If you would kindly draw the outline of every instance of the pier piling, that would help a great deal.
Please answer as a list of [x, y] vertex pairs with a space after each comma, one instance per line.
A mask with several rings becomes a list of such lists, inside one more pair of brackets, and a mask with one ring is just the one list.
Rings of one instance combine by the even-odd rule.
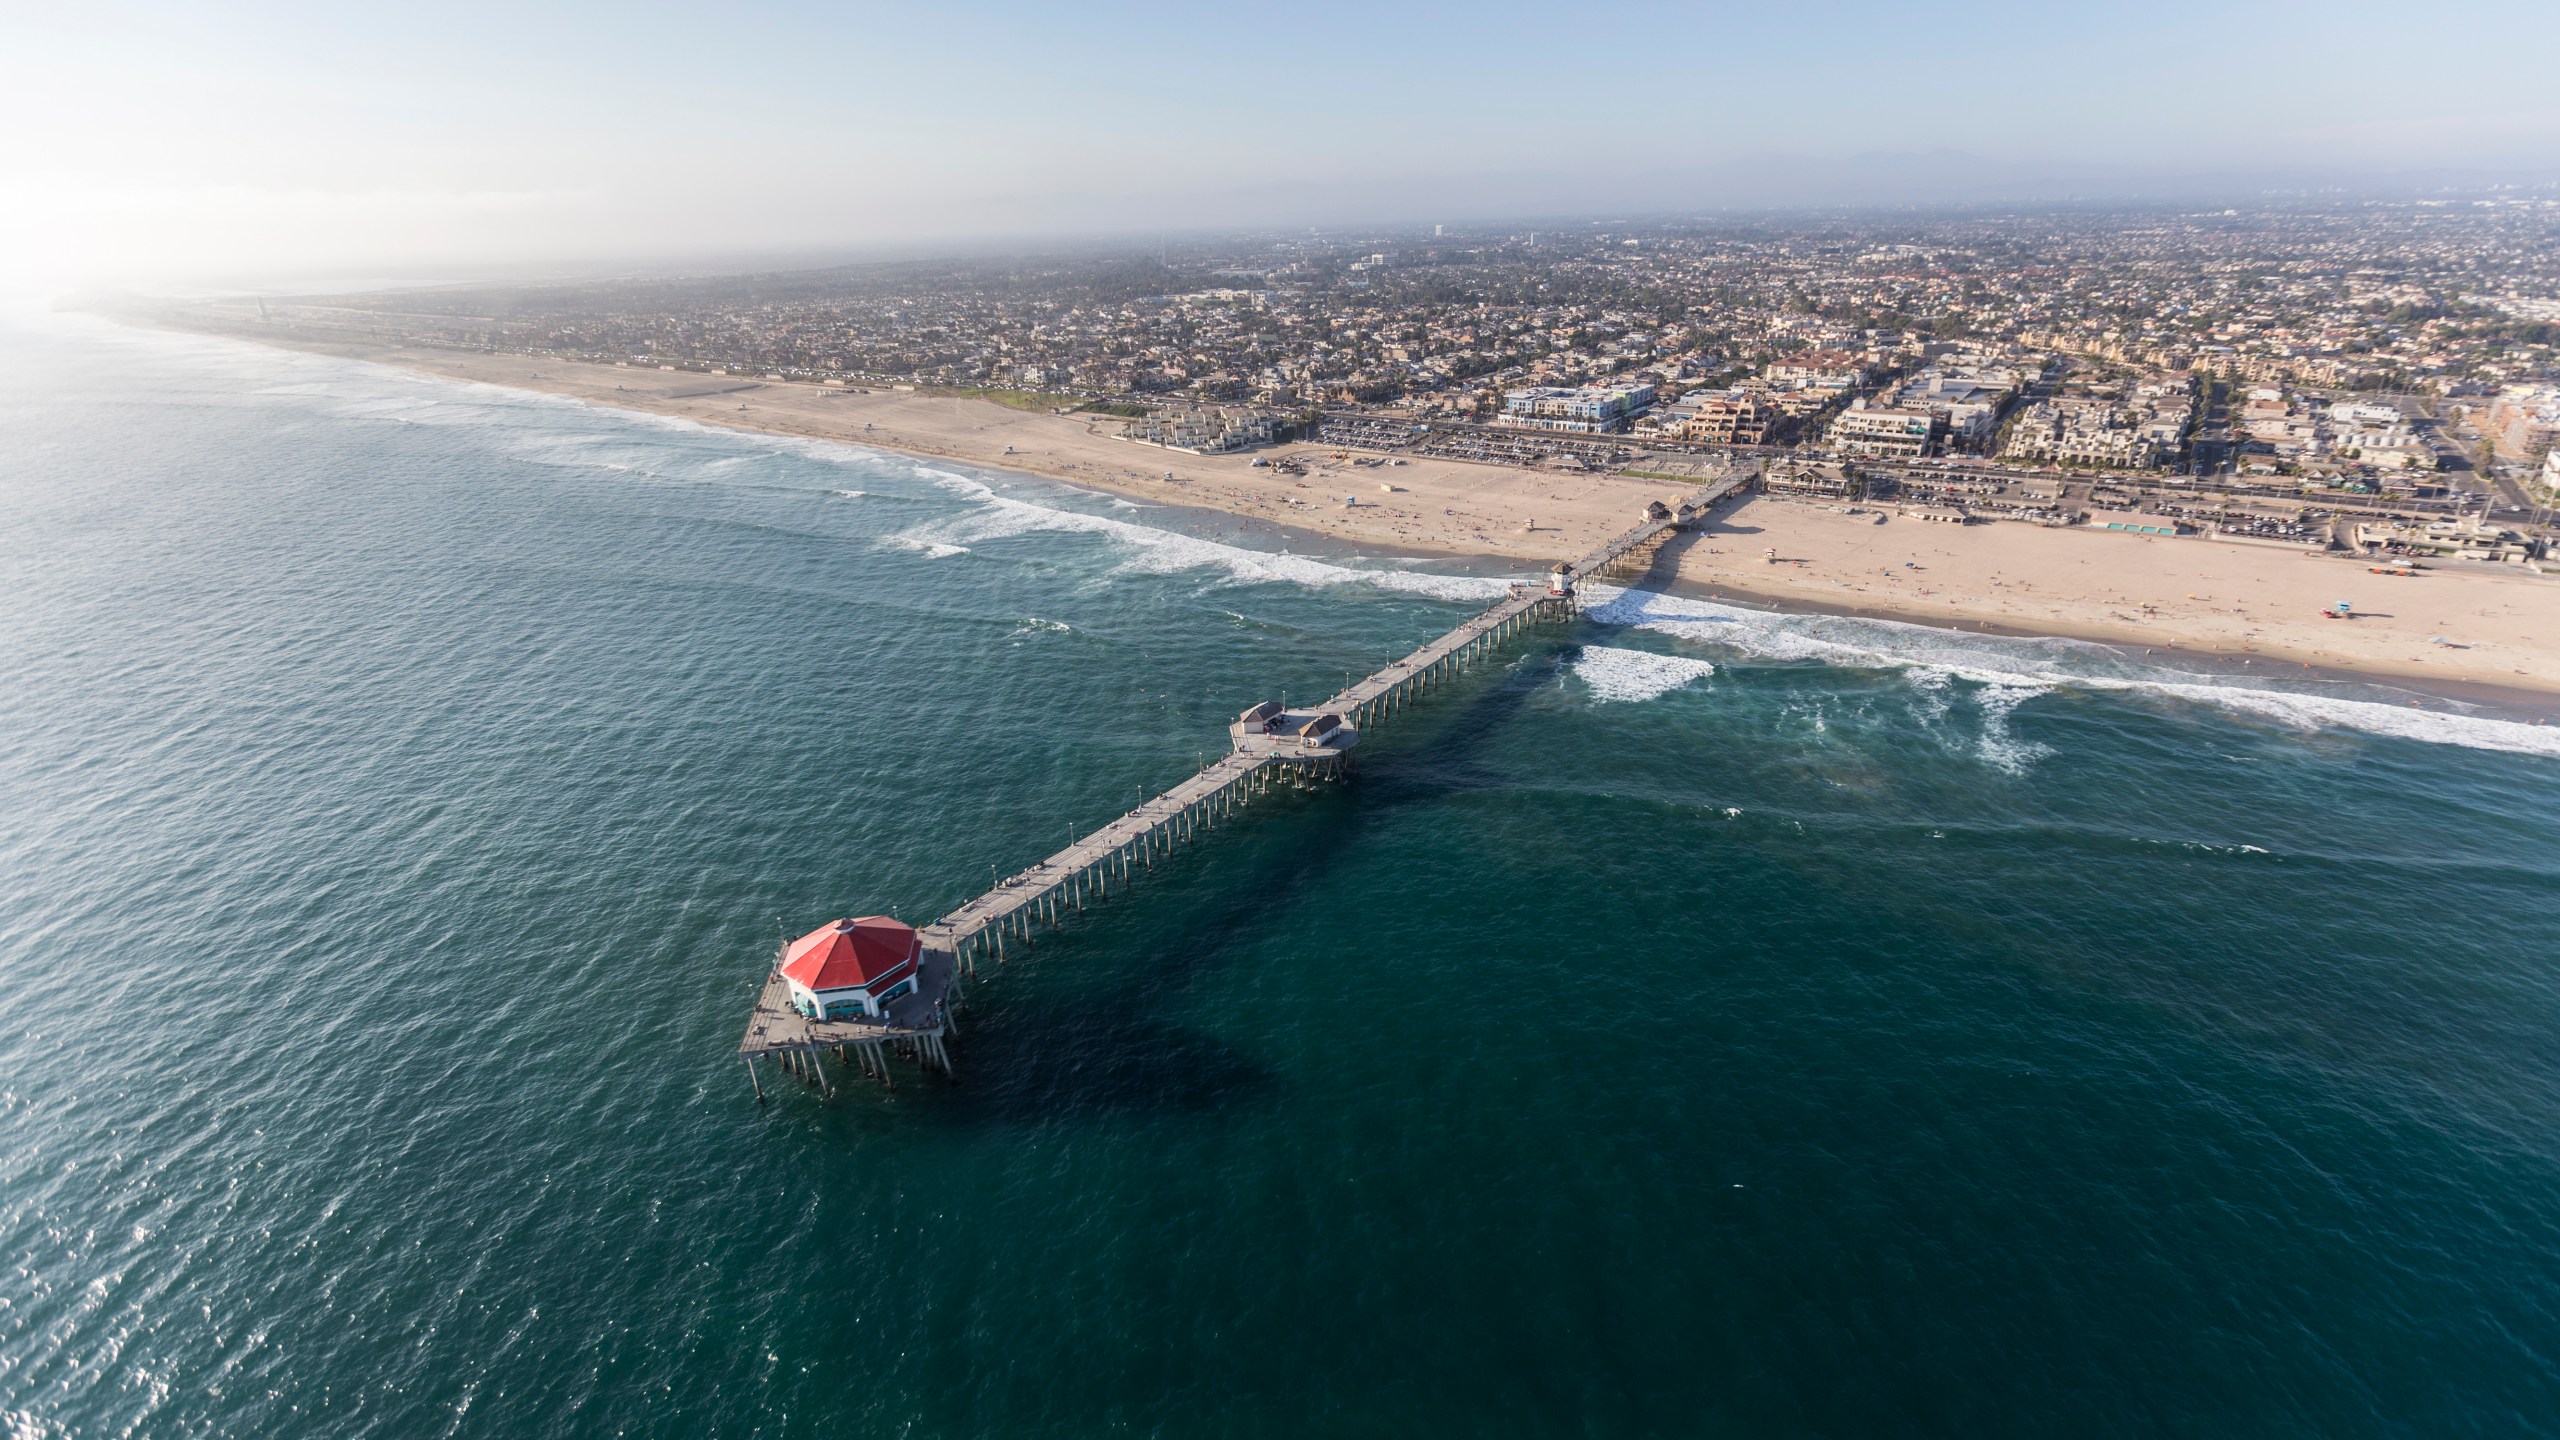
[[[960, 975], [973, 976], [981, 954], [1008, 963], [1007, 938], [1029, 947], [1040, 924], [1059, 931], [1074, 914], [1127, 886], [1136, 872], [1273, 789], [1284, 777], [1296, 787], [1344, 776], [1348, 749], [1321, 748], [1325, 742], [1293, 740], [1294, 749], [1250, 748], [1240, 738], [1236, 749], [1200, 767], [1194, 775], [1085, 837], [1070, 832], [1066, 849], [1009, 879], [995, 877], [988, 891], [916, 932], [923, 948], [916, 987], [875, 1019], [814, 1020], [794, 1009], [778, 967], [766, 977], [741, 1047], [758, 1100], [765, 1099], [755, 1061], [766, 1054], [832, 1099], [834, 1091], [819, 1060], [826, 1050], [894, 1089], [888, 1056], [893, 1048], [927, 1068], [954, 1075], [945, 1037], [957, 1031], [950, 1014]], [[1583, 598], [1570, 580], [1618, 574], [1651, 561], [1663, 542], [1749, 482], [1746, 474], [1711, 483], [1676, 509], [1655, 504], [1643, 523], [1599, 546], [1545, 587], [1516, 584], [1502, 601], [1413, 652], [1346, 686], [1312, 714], [1346, 719], [1356, 731], [1400, 713], [1417, 698], [1435, 692], [1536, 624], [1575, 616]]]

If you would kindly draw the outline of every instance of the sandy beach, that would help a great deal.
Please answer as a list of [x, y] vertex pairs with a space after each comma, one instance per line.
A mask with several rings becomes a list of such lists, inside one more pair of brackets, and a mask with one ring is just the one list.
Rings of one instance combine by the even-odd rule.
[[[2377, 574], [2365, 563], [2286, 547], [2006, 523], [1947, 526], [1887, 514], [1884, 523], [1803, 502], [1757, 497], [1721, 515], [1717, 528], [1687, 544], [1677, 559], [1682, 581], [1776, 602], [1972, 629], [2096, 639], [2163, 653], [2174, 650], [2225, 655], [2273, 669], [2306, 667], [2548, 695], [2560, 692], [2560, 578], [2450, 563], [2409, 576]], [[2327, 619], [2322, 610], [2349, 601], [2355, 619]]]
[[[1695, 487], [1678, 482], [1564, 474], [1433, 459], [1373, 467], [1335, 460], [1324, 446], [1294, 445], [1242, 455], [1204, 456], [1122, 441], [1118, 417], [1028, 412], [981, 400], [873, 388], [866, 392], [739, 377], [421, 349], [336, 347], [325, 351], [453, 378], [540, 391], [724, 426], [836, 440], [1034, 474], [1163, 503], [1198, 507], [1318, 535], [1339, 543], [1404, 552], [1545, 561], [1578, 555], [1633, 523], [1651, 500], [1676, 501]], [[1296, 455], [1309, 471], [1296, 478], [1251, 463]]]
[[[1813, 503], [1758, 496], [1721, 513], [1714, 529], [1681, 543], [1654, 578], [1681, 588], [1938, 625], [2102, 640], [2140, 649], [2228, 655], [2247, 665], [2339, 671], [2509, 692], [2537, 705], [2560, 693], [2560, 578], [2450, 562], [2408, 577], [2379, 574], [2351, 558], [2246, 543], [1992, 523], [1956, 527], [1922, 522], [1870, 505], [1861, 516]], [[1023, 412], [987, 401], [872, 388], [868, 393], [765, 380], [426, 349], [331, 347], [329, 352], [453, 378], [521, 388], [731, 427], [846, 441], [1040, 475], [1083, 486], [1236, 516], [1237, 531], [1307, 532], [1355, 549], [1519, 560], [1525, 568], [1576, 555], [1627, 526], [1650, 500], [1676, 501], [1692, 487], [1679, 483], [1418, 458], [1402, 465], [1357, 466], [1311, 444], [1257, 452], [1266, 459], [1295, 454], [1309, 467], [1303, 479], [1252, 466], [1250, 456], [1200, 456], [1124, 442], [1112, 417]], [[2322, 610], [2344, 600], [2356, 618], [2325, 619]]]

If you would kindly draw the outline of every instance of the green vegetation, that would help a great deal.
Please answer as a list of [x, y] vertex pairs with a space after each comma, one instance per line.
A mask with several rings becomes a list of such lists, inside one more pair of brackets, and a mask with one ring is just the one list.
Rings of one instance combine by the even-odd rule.
[[1060, 393], [1027, 391], [1008, 388], [976, 386], [919, 386], [920, 393], [954, 397], [984, 399], [1018, 410], [1044, 412], [1072, 409], [1084, 403], [1076, 396]]

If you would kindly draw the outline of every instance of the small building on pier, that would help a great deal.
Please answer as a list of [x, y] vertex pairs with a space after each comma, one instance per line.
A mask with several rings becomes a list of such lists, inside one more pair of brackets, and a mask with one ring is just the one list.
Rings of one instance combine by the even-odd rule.
[[916, 989], [923, 946], [916, 930], [890, 917], [877, 915], [836, 920], [790, 943], [779, 970], [788, 987], [792, 1006], [809, 1019], [827, 1020], [882, 1017], [889, 1002]]
[[1359, 732], [1342, 714], [1328, 711], [1291, 711], [1267, 700], [1243, 712], [1230, 727], [1231, 739], [1238, 753], [1267, 756], [1288, 763], [1329, 767], [1357, 744]]

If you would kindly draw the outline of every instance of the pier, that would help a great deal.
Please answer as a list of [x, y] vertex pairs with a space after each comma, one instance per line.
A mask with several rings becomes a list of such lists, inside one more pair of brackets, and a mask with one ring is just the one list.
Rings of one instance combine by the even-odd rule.
[[1752, 477], [1738, 472], [1705, 486], [1676, 507], [1654, 503], [1637, 524], [1570, 564], [1556, 565], [1548, 585], [1516, 584], [1493, 606], [1310, 708], [1257, 703], [1230, 725], [1231, 750], [1177, 784], [916, 931], [924, 946], [914, 991], [885, 1004], [879, 1016], [816, 1020], [795, 1008], [780, 963], [766, 977], [740, 1048], [760, 1100], [764, 1094], [756, 1061], [771, 1057], [785, 1072], [832, 1096], [827, 1058], [893, 1085], [888, 1059], [900, 1054], [949, 1075], [953, 1008], [984, 960], [998, 962], [1129, 884], [1174, 848], [1193, 841], [1276, 789], [1322, 783], [1342, 775], [1361, 733], [1492, 655], [1530, 627], [1578, 612], [1581, 584], [1641, 573], [1668, 539], [1744, 488]]

